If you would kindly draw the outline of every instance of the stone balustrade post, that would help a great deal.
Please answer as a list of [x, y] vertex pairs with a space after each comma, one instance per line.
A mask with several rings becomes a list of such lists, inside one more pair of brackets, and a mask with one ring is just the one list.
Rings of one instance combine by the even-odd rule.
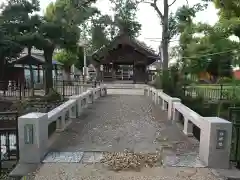
[[66, 126], [65, 116], [63, 112], [61, 112], [61, 114], [57, 120], [56, 123], [56, 130], [57, 132], [61, 132], [64, 131], [64, 130]]
[[182, 101], [178, 98], [171, 98], [169, 102], [168, 103], [168, 120], [172, 120], [173, 112], [174, 111], [173, 108], [173, 103], [177, 103]]
[[76, 113], [76, 117], [79, 117], [81, 115], [82, 111], [82, 106], [81, 102], [82, 98], [82, 95], [75, 95], [68, 98], [71, 99], [75, 99], [76, 101], [76, 105], [75, 109]]
[[69, 112], [70, 119], [74, 119], [78, 117], [77, 106], [78, 108], [78, 102], [77, 99], [75, 105], [72, 106]]
[[48, 115], [45, 113], [35, 113], [33, 112], [22, 116], [18, 118], [18, 123], [19, 145], [19, 153], [20, 157], [19, 162], [22, 163], [40, 163], [41, 161], [44, 157], [47, 152], [48, 138]]
[[232, 123], [228, 121], [218, 117], [204, 117], [203, 122], [204, 120], [204, 124], [201, 130], [200, 141], [199, 156], [202, 161], [210, 168], [225, 169], [229, 168], [230, 157], [232, 128]]
[[193, 123], [191, 121], [184, 117], [184, 126], [183, 133], [188, 136], [193, 136]]
[[180, 102], [174, 102], [173, 105], [173, 111], [172, 118], [173, 122], [178, 122], [180, 119], [180, 112], [177, 111], [175, 107], [177, 104], [180, 104]]
[[161, 93], [164, 91], [161, 89], [159, 89], [157, 93], [156, 102], [158, 105], [161, 105], [162, 103], [160, 92]]
[[144, 87], [144, 96], [147, 96], [148, 94], [148, 87]]
[[88, 90], [87, 93], [87, 103], [89, 104], [93, 104], [95, 97], [94, 99], [95, 94], [95, 90], [96, 89], [92, 88]]

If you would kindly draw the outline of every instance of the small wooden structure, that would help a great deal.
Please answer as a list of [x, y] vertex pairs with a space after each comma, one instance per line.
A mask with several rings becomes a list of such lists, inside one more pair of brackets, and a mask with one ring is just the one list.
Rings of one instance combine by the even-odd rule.
[[[30, 65], [31, 66], [33, 71], [36, 71], [36, 73], [33, 73], [37, 75], [36, 78], [37, 76], [36, 82], [34, 79], [34, 83], [36, 84], [40, 84], [39, 83], [43, 84], [43, 78], [45, 77], [41, 77], [40, 72], [42, 70], [44, 72], [45, 59], [42, 51], [37, 51], [33, 50], [31, 51], [31, 55], [28, 55], [28, 54], [25, 49], [25, 51], [23, 51], [19, 58], [14, 61], [11, 63], [14, 67], [15, 65], [19, 66], [22, 66], [23, 69], [30, 69]], [[62, 68], [62, 64], [54, 60], [52, 60], [53, 69], [55, 70], [55, 74], [57, 75], [58, 74], [57, 71]], [[24, 81], [29, 80], [24, 78]], [[45, 74], [43, 73], [42, 73], [43, 75]]]
[[[119, 80], [119, 72], [122, 77], [121, 80], [126, 80], [126, 75], [128, 80], [132, 80], [134, 84], [135, 83], [147, 83], [148, 77], [147, 66], [151, 64], [160, 58], [154, 51], [149, 48], [144, 44], [133, 38], [131, 38], [126, 35], [122, 34], [113, 39], [111, 43], [106, 46], [104, 46], [92, 54], [92, 63], [95, 67], [97, 72], [97, 78], [100, 80], [107, 81], [105, 80], [112, 81]], [[102, 66], [101, 71], [99, 70]]]

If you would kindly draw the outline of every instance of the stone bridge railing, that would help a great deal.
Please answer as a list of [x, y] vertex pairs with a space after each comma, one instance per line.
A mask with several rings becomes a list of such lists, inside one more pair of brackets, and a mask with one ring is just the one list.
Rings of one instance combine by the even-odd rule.
[[96, 88], [92, 88], [78, 95], [71, 96], [68, 101], [65, 102], [51, 111], [47, 113], [41, 113], [33, 112], [19, 117], [18, 122], [19, 146], [19, 154], [20, 156], [19, 163], [40, 163], [46, 154], [49, 150], [49, 148], [54, 141], [56, 136], [54, 136], [54, 132], [60, 132], [66, 129], [66, 128], [75, 118], [79, 117], [84, 110], [86, 108], [99, 98], [107, 94], [107, 90], [106, 86], [102, 85]]
[[204, 117], [195, 112], [188, 107], [181, 103], [181, 99], [172, 97], [168, 95], [161, 90], [156, 89], [148, 86], [144, 90], [144, 95], [148, 97], [157, 105], [161, 106], [161, 109], [168, 113], [168, 119], [174, 123], [178, 122], [180, 113], [184, 119], [184, 124], [183, 133], [188, 136], [192, 136], [193, 130], [193, 124], [200, 129], [200, 137], [199, 156], [201, 161], [207, 166], [213, 168], [229, 168], [230, 160], [231, 139], [232, 131], [232, 123], [224, 119], [217, 117]]

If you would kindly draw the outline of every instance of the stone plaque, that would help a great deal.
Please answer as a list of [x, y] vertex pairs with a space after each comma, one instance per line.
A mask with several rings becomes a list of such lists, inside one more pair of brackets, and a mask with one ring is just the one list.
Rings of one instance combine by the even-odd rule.
[[25, 144], [33, 144], [33, 124], [26, 124], [24, 127], [24, 138]]
[[70, 120], [69, 115], [69, 111], [70, 110], [66, 111], [65, 116], [65, 120], [66, 122]]
[[226, 132], [225, 130], [217, 130], [217, 140], [216, 149], [224, 149], [225, 147]]
[[49, 152], [43, 161], [43, 163], [78, 163], [80, 162], [82, 158], [84, 153], [82, 152], [50, 152], [50, 154]]

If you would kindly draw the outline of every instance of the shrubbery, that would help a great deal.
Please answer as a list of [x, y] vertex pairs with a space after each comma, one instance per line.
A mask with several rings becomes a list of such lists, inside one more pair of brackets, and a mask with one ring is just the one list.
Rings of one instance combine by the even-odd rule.
[[[166, 72], [159, 76], [154, 85], [157, 89], [162, 88], [164, 92], [173, 97], [177, 97], [181, 99], [182, 103], [201, 115], [207, 117], [216, 116], [221, 117], [225, 119], [229, 119], [228, 115], [230, 106], [231, 107], [236, 106], [240, 107], [240, 99], [236, 97], [233, 97], [232, 92], [230, 95], [227, 91], [223, 94], [224, 98], [226, 96], [230, 96], [232, 97], [227, 100], [210, 100], [204, 99], [204, 97], [200, 95], [196, 97], [189, 96], [185, 94], [185, 90], [184, 87], [191, 85], [192, 82], [188, 81], [184, 81], [184, 78], [180, 78], [184, 76], [182, 76], [177, 73], [177, 71], [171, 70]], [[222, 79], [222, 82], [230, 82], [230, 78], [224, 78], [226, 79]]]

